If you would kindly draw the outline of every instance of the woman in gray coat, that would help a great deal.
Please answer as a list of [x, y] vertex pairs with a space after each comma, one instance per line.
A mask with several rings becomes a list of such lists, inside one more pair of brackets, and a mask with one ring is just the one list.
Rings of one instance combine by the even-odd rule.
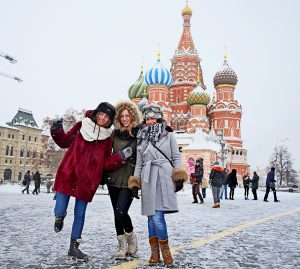
[[137, 136], [137, 158], [134, 176], [130, 177], [128, 185], [132, 190], [134, 196], [140, 187], [141, 189], [142, 215], [148, 216], [148, 235], [151, 248], [151, 256], [149, 262], [152, 266], [160, 261], [160, 248], [165, 265], [169, 266], [173, 264], [173, 259], [169, 250], [167, 227], [164, 216], [167, 213], [173, 213], [178, 212], [178, 208], [176, 195], [176, 191], [182, 188], [183, 184], [188, 178], [187, 172], [182, 168], [181, 157], [176, 140], [172, 133], [172, 129], [166, 125], [160, 106], [155, 104], [151, 104], [144, 107], [143, 113], [144, 121], [142, 127]]

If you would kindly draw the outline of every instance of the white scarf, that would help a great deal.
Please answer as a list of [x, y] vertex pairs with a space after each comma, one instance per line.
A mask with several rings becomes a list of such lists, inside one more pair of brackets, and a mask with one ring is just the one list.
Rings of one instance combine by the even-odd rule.
[[87, 117], [82, 120], [82, 125], [80, 131], [84, 139], [85, 140], [91, 142], [91, 141], [104, 140], [112, 135], [113, 127], [112, 125], [110, 128], [107, 128], [101, 127], [94, 123], [91, 119]]

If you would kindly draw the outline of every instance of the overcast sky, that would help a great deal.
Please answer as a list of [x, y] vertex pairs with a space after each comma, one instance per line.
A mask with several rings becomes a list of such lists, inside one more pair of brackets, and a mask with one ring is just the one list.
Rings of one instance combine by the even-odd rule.
[[[102, 101], [116, 102], [121, 99], [128, 98], [127, 93], [130, 86], [138, 77], [143, 56], [146, 70], [156, 63], [157, 44], [160, 43], [161, 61], [165, 67], [170, 68], [170, 61], [178, 44], [182, 30], [181, 10], [185, 7], [185, 0], [115, 0], [108, 1], [92, 0], [79, 1], [31, 0], [0, 0], [1, 5], [0, 28], [0, 51], [13, 55], [19, 60], [14, 66], [0, 57], [0, 71], [16, 75], [24, 79], [23, 84], [0, 76], [1, 100], [0, 122], [4, 123], [12, 119], [19, 107], [31, 110], [39, 126], [45, 117], [64, 113], [67, 108], [94, 108]], [[223, 63], [224, 44], [226, 44], [229, 64], [237, 73], [239, 80], [234, 94], [243, 109], [242, 124], [242, 134], [250, 165], [267, 165], [274, 146], [286, 144], [295, 160], [295, 168], [300, 170], [299, 121], [300, 91], [298, 79], [300, 72], [300, 21], [299, 17], [300, 1], [296, 0], [190, 0], [189, 4], [193, 11], [191, 22], [191, 29], [194, 42], [200, 56], [204, 79], [209, 95], [213, 93], [213, 77]], [[287, 142], [279, 142], [288, 137]]]

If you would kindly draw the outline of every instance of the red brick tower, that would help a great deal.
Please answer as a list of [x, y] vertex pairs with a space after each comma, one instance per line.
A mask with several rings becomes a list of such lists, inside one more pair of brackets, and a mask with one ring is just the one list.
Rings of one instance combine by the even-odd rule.
[[247, 150], [243, 149], [243, 141], [241, 137], [241, 126], [242, 108], [235, 99], [234, 96], [235, 87], [238, 81], [237, 75], [229, 66], [227, 62], [227, 56], [225, 55], [222, 68], [218, 71], [214, 77], [214, 84], [216, 92], [216, 96], [209, 108], [209, 118], [216, 131], [216, 133], [223, 137], [224, 141], [226, 141], [229, 146], [227, 152], [227, 166], [231, 169], [237, 169], [239, 176], [246, 174], [248, 170], [247, 159]]
[[174, 130], [186, 131], [186, 126], [189, 115], [189, 106], [187, 102], [187, 97], [192, 90], [196, 87], [198, 76], [201, 84], [204, 84], [201, 66], [200, 63], [201, 59], [199, 57], [193, 41], [190, 28], [191, 28], [190, 20], [192, 15], [192, 11], [187, 2], [185, 7], [182, 11], [183, 22], [183, 31], [177, 48], [171, 61], [172, 65], [170, 70], [173, 78], [173, 82], [169, 90], [169, 99], [170, 105], [173, 111], [174, 119], [171, 124]]

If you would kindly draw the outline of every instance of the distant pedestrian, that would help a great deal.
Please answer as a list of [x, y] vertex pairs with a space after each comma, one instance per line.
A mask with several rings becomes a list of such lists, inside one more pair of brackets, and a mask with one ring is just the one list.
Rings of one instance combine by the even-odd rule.
[[244, 190], [244, 194], [245, 200], [248, 200], [249, 190], [250, 183], [250, 179], [248, 175], [249, 174], [247, 174], [243, 176], [243, 182]]
[[31, 178], [30, 172], [29, 170], [25, 173], [24, 178], [24, 182], [26, 185], [26, 186], [22, 191], [22, 193], [23, 195], [26, 190], [28, 195], [29, 193], [29, 189]]
[[206, 190], [209, 186], [209, 183], [207, 179], [203, 178], [202, 180], [202, 184], [201, 188], [203, 199], [206, 198]]
[[210, 182], [212, 187], [212, 191], [214, 203], [215, 204], [211, 207], [214, 208], [220, 208], [220, 191], [222, 186], [223, 178], [223, 168], [220, 166], [218, 161], [216, 161], [213, 166], [211, 170], [209, 178], [210, 178]]
[[220, 199], [223, 199], [223, 192], [225, 196], [225, 199], [228, 199], [227, 192], [227, 186], [228, 184], [227, 179], [228, 175], [227, 171], [228, 172], [227, 168], [224, 168], [223, 176], [222, 189], [221, 187]]
[[[192, 186], [195, 181], [195, 177], [192, 176], [193, 173], [195, 173], [195, 160], [193, 158], [189, 158], [188, 162], [188, 166], [187, 168], [189, 176], [190, 184], [191, 182]], [[193, 192], [192, 193], [193, 195]]]
[[266, 184], [266, 192], [264, 197], [264, 201], [267, 202], [268, 202], [268, 195], [270, 191], [270, 188], [273, 192], [274, 196], [274, 202], [279, 202], [279, 199], [278, 201], [275, 187], [275, 181], [276, 183], [275, 176], [275, 169], [273, 166], [267, 175]]
[[258, 187], [259, 177], [256, 172], [255, 170], [253, 173], [253, 177], [251, 181], [252, 192], [254, 197], [253, 201], [254, 200], [258, 200], [257, 195], [257, 191]]
[[35, 187], [32, 193], [33, 194], [37, 194], [38, 196], [38, 191], [40, 187], [41, 181], [41, 177], [39, 171], [37, 170], [33, 177], [33, 182], [34, 180]]
[[191, 174], [191, 176], [195, 179], [192, 187], [193, 195], [194, 200], [193, 203], [198, 203], [198, 201], [197, 197], [198, 195], [201, 204], [205, 203], [204, 202], [203, 198], [200, 192], [200, 187], [202, 183], [203, 175], [204, 171], [203, 166], [203, 159], [201, 158], [196, 160], [195, 170], [194, 173]]
[[231, 174], [230, 172], [227, 178], [228, 185], [230, 189], [229, 198], [230, 200], [234, 200], [234, 191], [236, 187], [237, 186], [238, 186], [237, 178], [236, 173], [237, 175], [237, 171], [236, 169], [232, 169], [232, 170]]

